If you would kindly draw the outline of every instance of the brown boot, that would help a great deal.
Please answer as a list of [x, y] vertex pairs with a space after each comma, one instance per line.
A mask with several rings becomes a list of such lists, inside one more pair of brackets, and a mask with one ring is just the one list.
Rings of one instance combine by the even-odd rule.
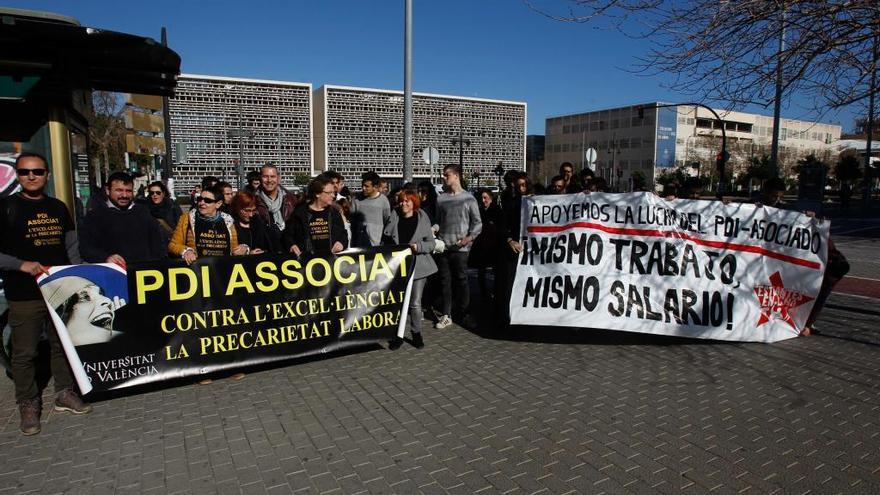
[[60, 412], [70, 412], [74, 414], [89, 414], [92, 410], [92, 406], [84, 402], [76, 392], [71, 389], [65, 389], [57, 394], [54, 406], [55, 411]]
[[21, 418], [20, 429], [23, 435], [28, 436], [40, 433], [41, 429], [40, 419], [41, 411], [41, 402], [39, 397], [19, 402], [19, 409]]

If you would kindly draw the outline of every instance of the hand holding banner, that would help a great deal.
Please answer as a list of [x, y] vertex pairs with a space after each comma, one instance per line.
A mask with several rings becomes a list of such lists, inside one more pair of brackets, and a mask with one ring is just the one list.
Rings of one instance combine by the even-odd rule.
[[348, 251], [332, 257], [300, 260], [274, 255], [204, 258], [188, 266], [180, 260], [130, 264], [126, 272], [117, 266], [104, 264], [55, 267], [38, 281], [82, 392], [108, 390], [303, 356], [387, 340], [403, 331], [401, 316], [411, 277], [412, 253], [405, 247], [383, 247]]

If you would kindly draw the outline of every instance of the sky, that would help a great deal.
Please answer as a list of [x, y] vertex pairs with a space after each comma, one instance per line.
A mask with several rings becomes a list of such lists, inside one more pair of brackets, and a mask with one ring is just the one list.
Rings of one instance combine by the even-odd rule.
[[[5, 6], [54, 12], [77, 18], [82, 25], [159, 38], [162, 25], [168, 29], [169, 46], [182, 56], [181, 72], [185, 73], [313, 83], [314, 88], [329, 84], [403, 90], [404, 0], [258, 0], [240, 1], [153, 0], [146, 2], [87, 0], [6, 0]], [[653, 101], [685, 101], [692, 98], [666, 90], [662, 85], [673, 76], [642, 76], [632, 72], [638, 56], [648, 52], [647, 41], [629, 39], [616, 32], [552, 20], [530, 9], [522, 0], [413, 0], [413, 91], [527, 102], [527, 134], [543, 134], [547, 117]], [[821, 122], [842, 125], [844, 132], [852, 128], [855, 112], [847, 109], [822, 116]], [[812, 120], [817, 116], [794, 103], [783, 106], [782, 118]], [[772, 107], [735, 108], [772, 116]], [[542, 0], [542, 5], [565, 9], [566, 0]]]

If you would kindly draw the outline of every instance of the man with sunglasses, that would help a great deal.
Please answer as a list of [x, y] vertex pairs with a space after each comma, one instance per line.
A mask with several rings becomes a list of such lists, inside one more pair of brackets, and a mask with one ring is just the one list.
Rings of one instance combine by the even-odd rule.
[[[57, 199], [46, 196], [44, 191], [49, 175], [46, 159], [36, 153], [22, 153], [16, 160], [16, 172], [22, 190], [0, 202], [0, 266], [5, 283], [9, 312], [9, 323], [12, 329], [12, 371], [16, 397], [21, 417], [20, 430], [25, 436], [40, 433], [41, 395], [36, 380], [37, 346], [49, 315], [46, 304], [35, 281], [35, 277], [47, 272], [49, 266], [81, 263], [74, 225], [67, 207]], [[69, 367], [57, 334], [50, 325], [51, 368], [54, 378], [57, 395], [54, 406], [55, 410], [83, 414], [90, 412], [92, 407], [83, 402], [76, 391]]]
[[124, 268], [127, 263], [160, 259], [167, 257], [164, 239], [160, 226], [147, 207], [134, 201], [132, 176], [124, 172], [115, 172], [108, 177], [105, 189], [107, 196], [106, 207], [93, 210], [87, 214], [80, 230], [80, 251], [85, 262], [93, 263], [114, 263]]

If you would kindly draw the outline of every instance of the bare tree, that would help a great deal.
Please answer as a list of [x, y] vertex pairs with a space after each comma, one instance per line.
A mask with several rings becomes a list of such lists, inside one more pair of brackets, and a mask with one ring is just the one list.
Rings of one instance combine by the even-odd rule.
[[125, 126], [122, 116], [125, 107], [118, 94], [106, 91], [93, 91], [92, 96], [92, 112], [88, 117], [89, 125], [90, 155], [102, 171], [105, 178], [110, 174], [111, 164], [118, 164], [122, 161], [125, 150]]
[[[817, 110], [838, 108], [866, 100], [870, 94], [879, 91], [871, 82], [873, 49], [880, 32], [880, 0], [737, 0], [523, 0], [528, 6], [546, 16], [561, 21], [592, 24], [597, 27], [615, 29], [628, 36], [643, 39], [651, 44], [647, 52], [631, 69], [644, 74], [668, 73], [675, 76], [668, 88], [708, 101], [723, 102], [733, 108], [746, 104], [769, 105], [774, 101], [777, 63], [781, 63], [784, 95], [796, 93], [808, 97]], [[784, 37], [785, 45], [781, 51], [779, 40]]]

